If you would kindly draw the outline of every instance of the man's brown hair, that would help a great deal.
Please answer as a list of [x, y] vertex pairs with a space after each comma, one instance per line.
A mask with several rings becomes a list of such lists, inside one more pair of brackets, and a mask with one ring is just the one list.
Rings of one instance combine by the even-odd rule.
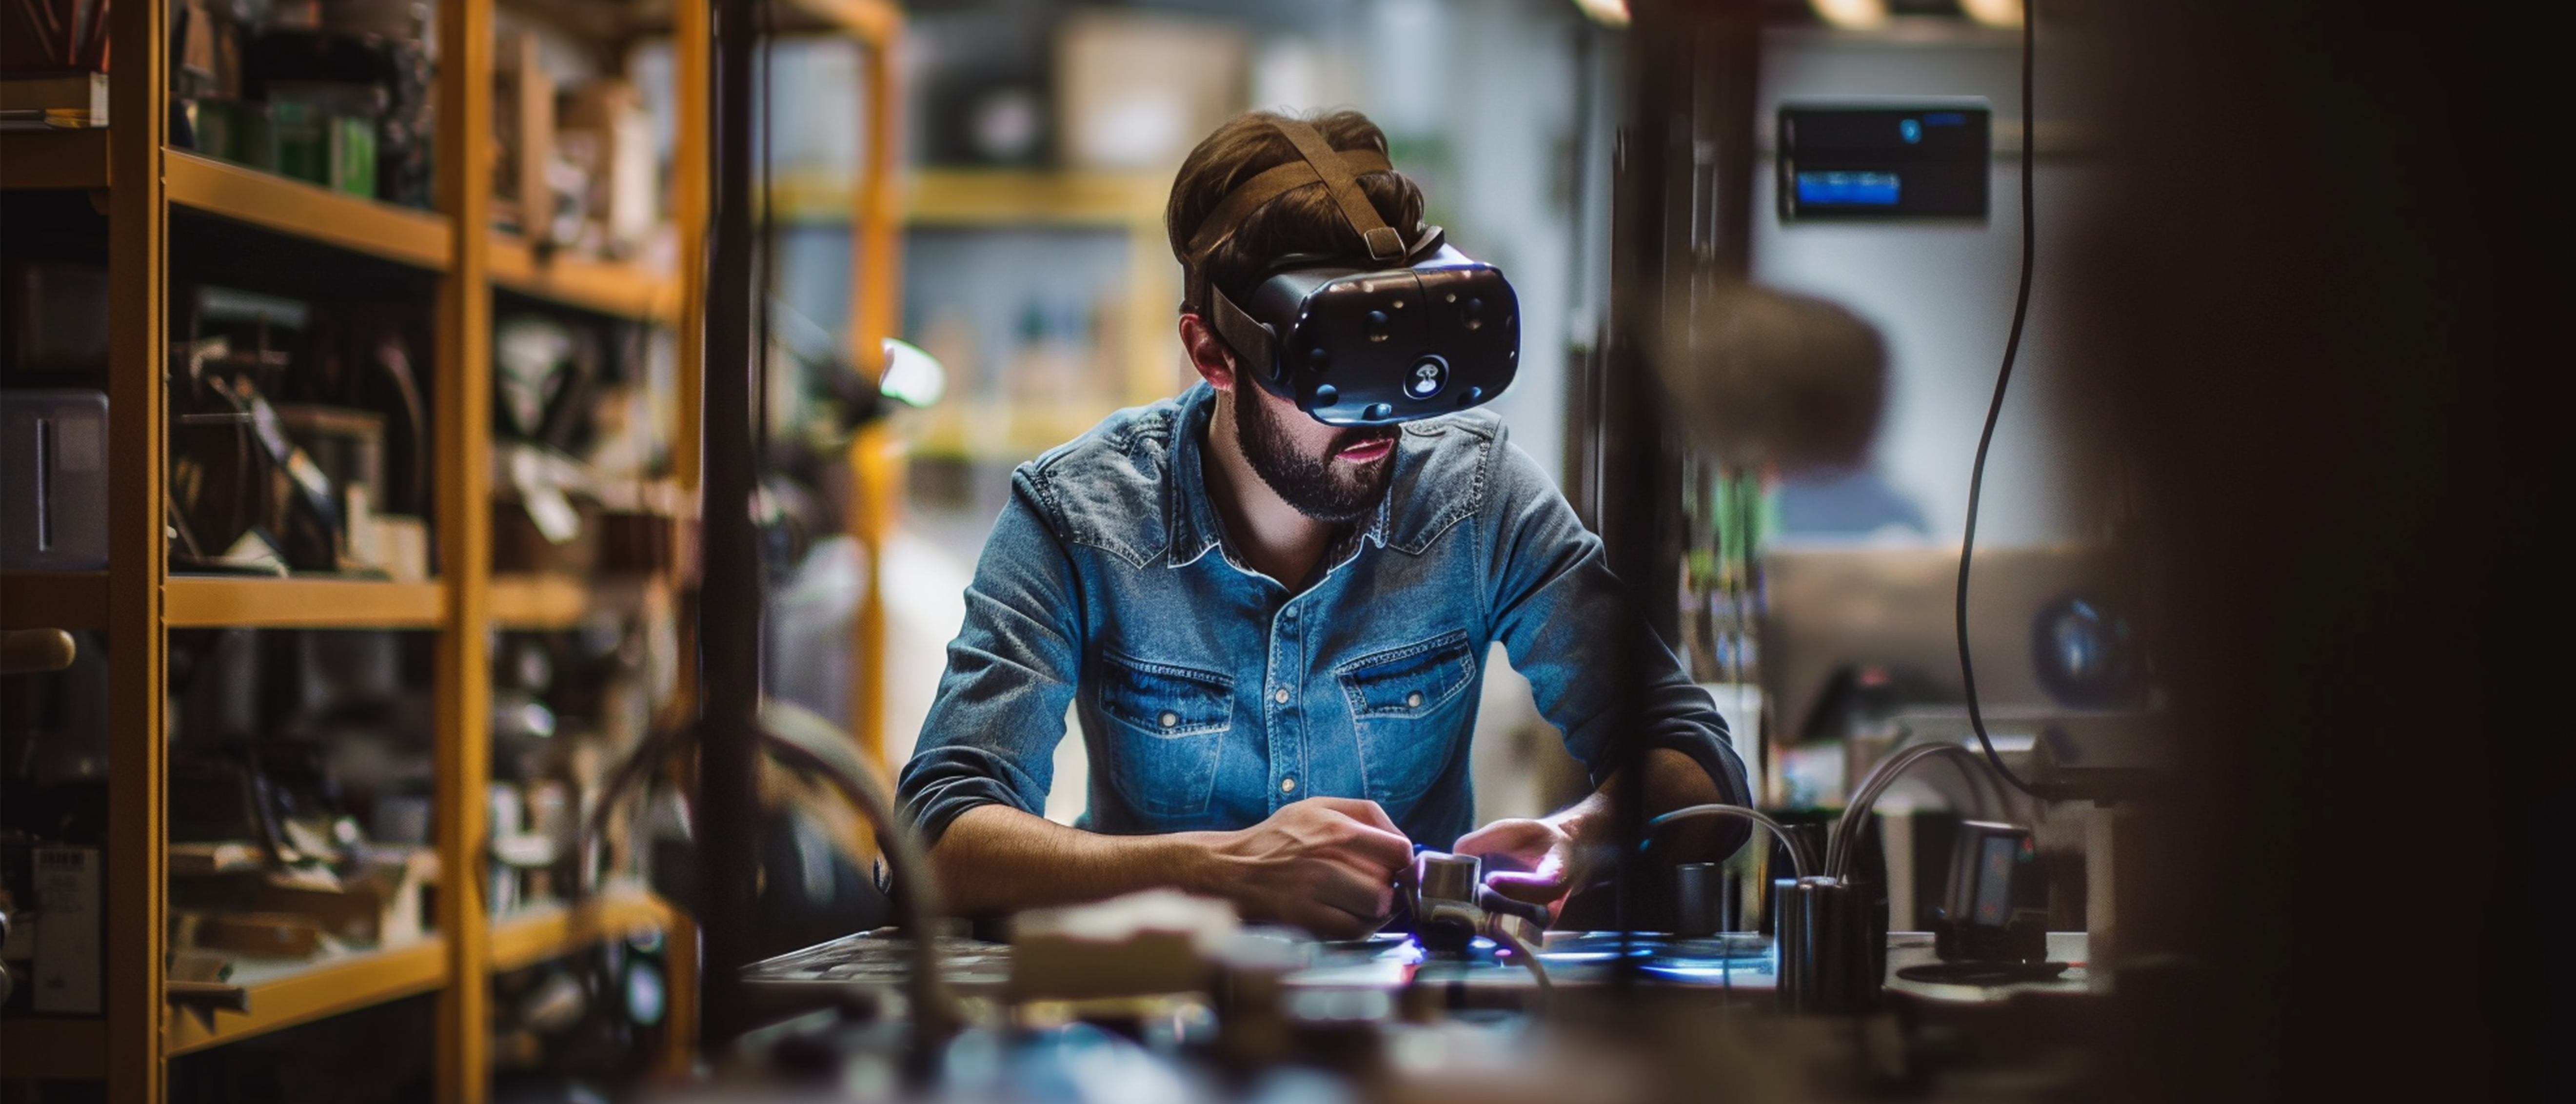
[[[1318, 182], [1283, 193], [1239, 221], [1233, 233], [1207, 254], [1203, 272], [1191, 272], [1188, 245], [1208, 216], [1242, 183], [1276, 166], [1300, 159], [1295, 145], [1272, 124], [1286, 115], [1257, 110], [1233, 117], [1197, 145], [1179, 169], [1167, 204], [1166, 227], [1173, 251], [1184, 266], [1186, 293], [1195, 297], [1202, 286], [1212, 285], [1240, 303], [1277, 259], [1295, 254], [1367, 255], [1360, 238], [1326, 186]], [[1360, 174], [1356, 181], [1382, 219], [1411, 242], [1420, 231], [1423, 201], [1419, 187], [1399, 172], [1385, 171]], [[1337, 110], [1304, 119], [1335, 151], [1387, 152], [1387, 141], [1378, 126], [1356, 110]], [[1206, 303], [1183, 302], [1183, 313], [1206, 313]]]

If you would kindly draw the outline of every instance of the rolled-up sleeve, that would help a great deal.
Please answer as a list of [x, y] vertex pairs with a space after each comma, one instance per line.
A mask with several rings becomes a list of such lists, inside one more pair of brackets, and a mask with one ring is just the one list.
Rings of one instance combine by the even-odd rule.
[[946, 667], [913, 755], [898, 776], [897, 795], [903, 814], [921, 834], [925, 846], [933, 845], [958, 816], [981, 804], [1001, 804], [1040, 815], [1051, 784], [1053, 751], [1065, 734], [1065, 718], [1076, 691], [1082, 645], [1077, 576], [1066, 550], [1025, 474], [1016, 474], [1011, 497], [995, 524], [965, 597], [966, 614], [960, 633], [948, 646]]
[[[1562, 731], [1569, 752], [1586, 765], [1596, 787], [1622, 762], [1625, 738], [1681, 752], [1704, 767], [1728, 803], [1750, 804], [1745, 768], [1731, 746], [1727, 725], [1707, 693], [1692, 683], [1676, 658], [1633, 607], [1606, 562], [1600, 539], [1586, 529], [1528, 454], [1499, 441], [1487, 502], [1478, 517], [1489, 590], [1489, 614], [1515, 668], [1529, 678], [1538, 711]], [[1633, 733], [1617, 732], [1623, 715], [1636, 726]], [[1623, 698], [1635, 707], [1622, 711]]]

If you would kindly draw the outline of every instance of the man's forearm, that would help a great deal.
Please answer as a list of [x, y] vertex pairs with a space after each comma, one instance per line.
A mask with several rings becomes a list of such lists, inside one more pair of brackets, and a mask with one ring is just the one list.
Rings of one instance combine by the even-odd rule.
[[[1643, 762], [1645, 813], [1649, 818], [1689, 806], [1727, 802], [1726, 793], [1699, 763], [1686, 754], [1667, 748], [1647, 749]], [[1621, 782], [1616, 774], [1592, 794], [1545, 819], [1566, 832], [1595, 859], [1607, 860], [1607, 850], [1615, 845], [1616, 828], [1612, 792]], [[1670, 831], [1673, 845], [1680, 847], [1680, 854], [1699, 855], [1722, 846], [1724, 841], [1742, 838], [1736, 822], [1713, 820], [1675, 825]], [[1713, 854], [1711, 861], [1726, 857]]]
[[987, 804], [958, 815], [928, 855], [949, 909], [968, 916], [1096, 900], [1144, 889], [1166, 887], [1206, 892], [1200, 877], [1207, 848], [1203, 833], [1132, 836], [1101, 835], [1058, 824], [1004, 805]]

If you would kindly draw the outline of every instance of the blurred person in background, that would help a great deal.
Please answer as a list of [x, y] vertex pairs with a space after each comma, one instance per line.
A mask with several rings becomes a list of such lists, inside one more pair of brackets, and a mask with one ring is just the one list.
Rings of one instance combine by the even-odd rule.
[[[967, 914], [1010, 912], [1165, 886], [1232, 900], [1245, 915], [1343, 938], [1378, 928], [1416, 845], [1484, 856], [1497, 890], [1553, 908], [1609, 870], [1611, 776], [1639, 739], [1648, 808], [1750, 800], [1724, 721], [1622, 595], [1595, 538], [1491, 412], [1476, 410], [1396, 426], [1329, 426], [1246, 378], [1200, 301], [1182, 304], [1177, 332], [1202, 382], [1176, 398], [1125, 411], [1019, 469], [966, 596], [967, 614], [898, 797], [924, 836], [950, 905]], [[1301, 156], [1284, 127], [1309, 126], [1335, 151], [1386, 151], [1380, 128], [1355, 111], [1301, 121], [1260, 111], [1233, 118], [1197, 146], [1177, 173], [1166, 226], [1193, 290], [1213, 286], [1240, 301], [1279, 267], [1365, 255], [1358, 232], [1320, 179], [1259, 204], [1195, 264], [1188, 242], [1237, 186]], [[1499, 820], [1473, 831], [1468, 752], [1485, 655], [1498, 640], [1597, 787], [1590, 796], [1546, 818]], [[1075, 828], [1041, 818], [1068, 709], [1078, 715], [1093, 767], [1087, 811]], [[1361, 172], [1357, 183], [1386, 225], [1421, 239], [1423, 195], [1402, 173]], [[1718, 827], [1688, 845], [1721, 856], [1742, 842], [1741, 829]]]

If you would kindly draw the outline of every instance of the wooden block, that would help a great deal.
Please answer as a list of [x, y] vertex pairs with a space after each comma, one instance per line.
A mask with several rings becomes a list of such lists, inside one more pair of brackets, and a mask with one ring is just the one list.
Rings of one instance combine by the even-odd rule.
[[227, 951], [266, 957], [311, 958], [322, 952], [324, 930], [305, 916], [255, 913], [208, 914], [196, 922], [193, 933], [196, 945], [203, 949]]

